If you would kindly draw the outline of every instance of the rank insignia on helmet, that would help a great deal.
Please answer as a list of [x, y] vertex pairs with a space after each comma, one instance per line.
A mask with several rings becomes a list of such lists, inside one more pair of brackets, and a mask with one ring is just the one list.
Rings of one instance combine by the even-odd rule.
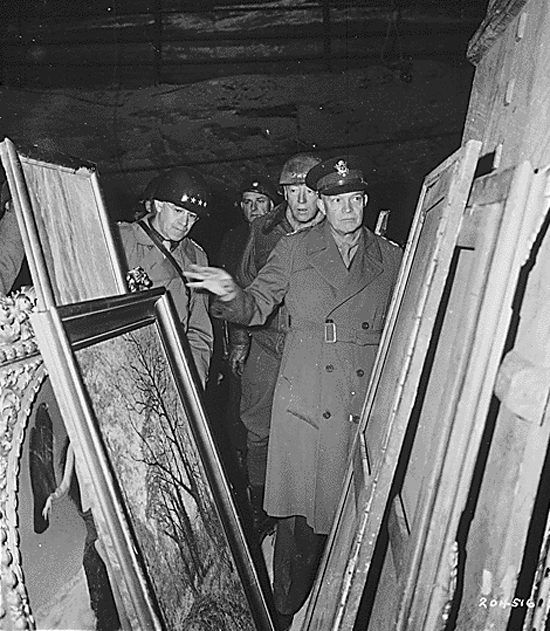
[[321, 162], [319, 157], [309, 154], [296, 154], [286, 161], [280, 174], [279, 183], [281, 186], [288, 185], [298, 185], [304, 183], [307, 174], [310, 169]]
[[209, 186], [203, 176], [195, 170], [189, 167], [175, 167], [170, 170], [158, 178], [155, 189], [153, 193], [153, 199], [173, 203], [201, 216], [208, 214], [207, 207], [210, 199], [211, 193]]

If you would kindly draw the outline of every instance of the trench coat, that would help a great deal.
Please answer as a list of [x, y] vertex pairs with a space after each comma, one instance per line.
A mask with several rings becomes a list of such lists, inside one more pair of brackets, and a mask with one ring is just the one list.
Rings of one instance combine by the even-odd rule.
[[[178, 316], [186, 333], [195, 364], [203, 387], [206, 382], [213, 350], [213, 329], [208, 307], [208, 296], [203, 292], [197, 292], [186, 287], [178, 273], [137, 222], [130, 223], [122, 222], [117, 225], [128, 269], [141, 265], [153, 283], [154, 287], [163, 286], [170, 291]], [[190, 264], [208, 265], [208, 258], [202, 247], [186, 236], [172, 252], [173, 256], [183, 270], [188, 269]]]
[[350, 451], [376, 355], [381, 333], [400, 265], [402, 251], [396, 245], [363, 227], [358, 249], [348, 270], [343, 262], [327, 221], [311, 228], [282, 237], [253, 283], [229, 302], [215, 301], [213, 314], [244, 324], [261, 324], [277, 304], [284, 300], [290, 316], [290, 328], [287, 335], [273, 403], [264, 507], [268, 514], [276, 517], [303, 516], [316, 533], [328, 534], [334, 518], [349, 460]]

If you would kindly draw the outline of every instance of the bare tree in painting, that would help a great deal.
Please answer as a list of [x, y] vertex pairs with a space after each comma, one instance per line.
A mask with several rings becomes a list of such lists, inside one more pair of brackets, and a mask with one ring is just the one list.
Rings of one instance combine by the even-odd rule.
[[[118, 477], [125, 486], [131, 512], [132, 506], [145, 505], [146, 519], [135, 519], [134, 523], [144, 555], [165, 601], [178, 628], [184, 615], [193, 620], [193, 628], [208, 628], [205, 616], [211, 621], [212, 615], [217, 616], [221, 629], [250, 629], [250, 613], [232, 560], [227, 542], [188, 420], [181, 403], [156, 330], [142, 329], [136, 332], [86, 350], [85, 372], [92, 399], [96, 402], [98, 416]], [[139, 474], [145, 476], [145, 498], [135, 498], [131, 486], [138, 470], [131, 466], [132, 461], [140, 465]], [[155, 531], [172, 541], [172, 546], [155, 542]]]

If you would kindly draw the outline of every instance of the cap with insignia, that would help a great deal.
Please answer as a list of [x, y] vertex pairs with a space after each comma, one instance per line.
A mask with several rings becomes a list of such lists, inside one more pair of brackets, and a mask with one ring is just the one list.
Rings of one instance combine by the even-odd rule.
[[189, 167], [176, 167], [161, 175], [156, 181], [156, 185], [153, 192], [153, 199], [172, 203], [176, 206], [184, 208], [202, 217], [209, 215], [210, 193], [210, 189], [204, 177], [197, 171]]
[[265, 195], [271, 199], [274, 203], [278, 203], [278, 196], [275, 188], [267, 178], [262, 176], [258, 176], [254, 177], [249, 177], [244, 180], [239, 187], [239, 191], [241, 195], [246, 192], [252, 192]]
[[330, 195], [367, 190], [368, 183], [365, 179], [358, 160], [357, 156], [339, 156], [322, 162], [314, 167], [307, 173], [306, 180], [307, 186], [312, 189], [323, 195]]

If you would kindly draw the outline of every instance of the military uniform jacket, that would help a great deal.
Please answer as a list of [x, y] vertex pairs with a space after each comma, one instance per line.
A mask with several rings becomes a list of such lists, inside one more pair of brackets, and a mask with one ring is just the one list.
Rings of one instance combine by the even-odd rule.
[[[213, 331], [208, 309], [208, 295], [186, 287], [178, 273], [141, 227], [136, 223], [119, 223], [118, 228], [127, 263], [128, 270], [141, 265], [153, 283], [154, 287], [163, 286], [170, 291], [176, 310], [184, 328], [202, 384], [205, 385], [213, 349]], [[208, 265], [207, 254], [192, 240], [186, 237], [171, 253], [183, 270], [188, 269], [190, 264]]]
[[244, 324], [261, 324], [277, 304], [284, 300], [290, 315], [290, 329], [287, 335], [273, 403], [264, 506], [269, 514], [278, 517], [302, 515], [317, 533], [328, 534], [334, 518], [349, 458], [350, 451], [375, 358], [386, 313], [389, 306], [402, 255], [399, 247], [364, 228], [350, 270], [345, 267], [326, 220], [316, 226], [281, 238], [265, 265], [251, 285], [230, 302], [216, 301], [213, 306], [224, 318]]
[[[236, 272], [236, 279], [241, 287], [246, 287], [251, 284], [265, 264], [271, 252], [283, 236], [293, 232], [293, 228], [286, 218], [287, 203], [283, 202], [268, 214], [258, 218], [252, 222], [249, 237]], [[249, 331], [255, 340], [263, 349], [279, 358], [281, 357], [286, 334], [288, 327], [288, 314], [283, 304], [274, 309], [263, 325], [250, 328]], [[238, 339], [238, 335], [234, 333], [231, 340]]]

